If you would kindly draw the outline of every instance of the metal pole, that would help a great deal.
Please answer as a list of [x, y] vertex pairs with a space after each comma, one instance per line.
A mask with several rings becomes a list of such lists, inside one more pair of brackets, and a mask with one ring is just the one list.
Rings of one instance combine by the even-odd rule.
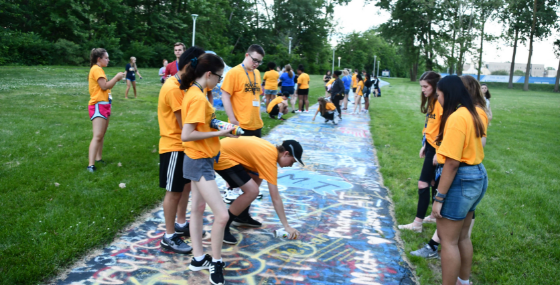
[[335, 54], [335, 50], [333, 47], [333, 53], [332, 66], [331, 77], [334, 72], [334, 68]]
[[193, 22], [193, 29], [192, 42], [192, 46], [196, 45], [195, 44], [195, 40], [196, 24], [196, 20], [198, 16], [197, 14], [192, 14]]
[[338, 68], [340, 68], [340, 61], [341, 57], [338, 57]]
[[292, 37], [289, 37], [289, 54], [291, 54], [291, 45]]
[[377, 77], [379, 77], [379, 69], [380, 61], [377, 61]]
[[374, 58], [373, 69], [372, 74], [375, 74], [375, 72], [376, 68], [375, 70], [376, 64], [376, 57], [377, 57], [375, 54]]

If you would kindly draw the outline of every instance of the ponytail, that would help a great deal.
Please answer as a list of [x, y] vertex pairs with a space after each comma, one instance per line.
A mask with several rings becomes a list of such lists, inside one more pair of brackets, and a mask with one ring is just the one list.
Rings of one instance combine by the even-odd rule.
[[186, 71], [182, 74], [181, 79], [180, 89], [185, 90], [189, 88], [194, 82], [198, 78], [202, 77], [206, 72], [210, 72], [215, 73], [219, 71], [224, 69], [225, 66], [224, 63], [220, 57], [216, 55], [208, 53], [204, 53], [199, 58], [195, 57], [190, 60], [186, 65]]
[[289, 77], [289, 78], [293, 78], [293, 73], [292, 68], [290, 64], [287, 64], [285, 67], [285, 71], [288, 73]]
[[107, 52], [105, 49], [101, 48], [94, 48], [91, 50], [90, 57], [90, 67], [91, 67], [96, 64], [97, 64], [98, 59], [102, 57]]
[[324, 116], [326, 111], [326, 106], [327, 102], [325, 98], [323, 97], [319, 97], [318, 99], [319, 105], [319, 109], [322, 116]]

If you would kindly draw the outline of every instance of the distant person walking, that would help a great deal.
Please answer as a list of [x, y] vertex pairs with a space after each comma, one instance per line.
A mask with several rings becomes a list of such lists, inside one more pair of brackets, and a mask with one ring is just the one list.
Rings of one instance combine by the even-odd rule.
[[373, 83], [374, 94], [377, 95], [374, 97], [380, 97], [381, 95], [381, 91], [379, 85], [380, 85], [380, 81], [377, 76], [374, 76], [373, 79], [372, 83]]
[[329, 81], [331, 80], [332, 76], [330, 69], [329, 71], [328, 69], [326, 73], [323, 77], [323, 81], [325, 85], [325, 97], [328, 97], [328, 88], [327, 86]]
[[168, 61], [165, 59], [163, 59], [163, 67], [160, 68], [158, 74], [160, 76], [160, 80], [162, 84], [163, 85], [165, 81], [165, 71], [167, 64], [168, 66]]
[[136, 62], [136, 58], [135, 57], [131, 57], [129, 63], [125, 66], [126, 74], [127, 88], [125, 92], [125, 99], [128, 99], [128, 93], [131, 85], [133, 86], [134, 96], [134, 98], [137, 98], [136, 84], [135, 80], [136, 80], [135, 74], [137, 73], [141, 80], [143, 78], [142, 77], [137, 68]]
[[[295, 86], [294, 78], [295, 80], [295, 75], [290, 64], [287, 64], [284, 69], [284, 73], [282, 73], [280, 77], [281, 85], [281, 92], [291, 94], [290, 96], [294, 96], [292, 95], [295, 94], [294, 84]], [[291, 97], [290, 101], [293, 102], [292, 105], [292, 112], [295, 113], [300, 113], [300, 110], [296, 110], [295, 107], [295, 101], [297, 100], [297, 96], [295, 96], [293, 100]]]
[[350, 75], [349, 76], [349, 71], [345, 69], [342, 74], [343, 75], [342, 79], [344, 86], [344, 108], [343, 106], [342, 110], [347, 110], [347, 106], [349, 101], [349, 94], [352, 83], [352, 79]]
[[488, 112], [487, 113], [489, 122], [492, 120], [493, 116], [492, 111], [490, 107], [490, 103], [491, 95], [487, 85], [485, 84], [481, 84], [481, 87], [482, 93], [484, 96], [486, 100], [486, 108]]
[[364, 97], [363, 95], [364, 101], [365, 103], [363, 112], [366, 113], [369, 111], [369, 99], [371, 92], [372, 94], [373, 87], [373, 83], [371, 79], [371, 75], [366, 73], [365, 77], [364, 86]]
[[363, 97], [364, 83], [362, 76], [359, 73], [356, 77], [357, 81], [357, 85], [355, 95], [355, 100], [354, 104], [355, 104], [353, 112], [350, 114], [359, 114], [361, 111], [361, 98]]
[[299, 105], [300, 111], [307, 113], [309, 108], [309, 99], [308, 101], [309, 88], [310, 78], [308, 74], [304, 72], [304, 68], [303, 65], [299, 65], [297, 71], [298, 75], [297, 84], [297, 93], [299, 101]]
[[174, 53], [177, 59], [166, 66], [165, 73], [164, 75], [165, 79], [170, 78], [168, 77], [173, 76], [178, 72], [179, 68], [179, 61], [180, 57], [186, 49], [186, 47], [182, 42], [178, 42], [174, 44]]
[[342, 72], [338, 70], [336, 71], [335, 71], [333, 76], [335, 80], [330, 90], [331, 96], [330, 95], [331, 100], [335, 107], [338, 113], [339, 119], [342, 120], [341, 114], [342, 115], [341, 109], [340, 102], [344, 97], [345, 87], [343, 82], [340, 78]]
[[354, 72], [352, 76], [352, 90], [354, 94], [355, 97], [355, 95], [358, 82], [357, 78], [358, 74], [358, 69], [354, 69]]
[[109, 81], [102, 68], [107, 66], [109, 62], [109, 56], [106, 50], [102, 48], [93, 48], [90, 54], [90, 70], [88, 80], [90, 99], [88, 106], [89, 115], [92, 122], [93, 132], [93, 137], [90, 143], [88, 157], [89, 161], [87, 169], [90, 172], [96, 172], [95, 162], [105, 163], [102, 159], [102, 154], [104, 138], [109, 122], [109, 117], [111, 113], [111, 107], [112, 99], [111, 90], [117, 82], [124, 78], [125, 73], [120, 72]]
[[268, 66], [268, 71], [264, 73], [263, 82], [263, 86], [265, 98], [264, 101], [267, 108], [270, 103], [276, 96], [278, 92], [278, 80], [280, 76], [278, 72], [275, 69], [277, 65], [273, 62], [269, 62], [267, 68]]

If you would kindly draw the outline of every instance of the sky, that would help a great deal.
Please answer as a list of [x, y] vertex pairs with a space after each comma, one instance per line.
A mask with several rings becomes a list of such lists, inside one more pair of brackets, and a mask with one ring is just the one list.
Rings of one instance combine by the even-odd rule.
[[[389, 13], [376, 7], [372, 4], [364, 5], [364, 0], [355, 0], [350, 2], [347, 6], [339, 6], [335, 8], [334, 16], [339, 25], [339, 32], [346, 34], [353, 32], [362, 32], [374, 26], [377, 26], [387, 21], [390, 17]], [[553, 46], [554, 40], [560, 38], [560, 34], [557, 32], [543, 41], [535, 41], [533, 45], [534, 50], [532, 60], [532, 64], [543, 64], [548, 67], [558, 68], [558, 63], [559, 59], [554, 55]], [[500, 40], [495, 42], [485, 42], [483, 50], [483, 62], [511, 62], [513, 53], [513, 47], [506, 46], [505, 42]], [[515, 63], [526, 63], [528, 59], [529, 49], [527, 42], [527, 46], [518, 44]], [[501, 34], [503, 26], [498, 22], [488, 22], [485, 29], [490, 34], [497, 36]], [[467, 63], [471, 62], [473, 58], [472, 56], [467, 56]], [[477, 39], [476, 47], [477, 49], [481, 39]], [[478, 60], [478, 54], [475, 59]]]

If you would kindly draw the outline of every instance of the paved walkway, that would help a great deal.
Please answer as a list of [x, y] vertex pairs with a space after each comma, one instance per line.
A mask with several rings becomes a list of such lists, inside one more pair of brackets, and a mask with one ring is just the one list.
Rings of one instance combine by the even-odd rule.
[[[386, 190], [380, 186], [380, 177], [368, 124], [370, 118], [366, 115], [345, 115], [339, 125], [325, 124], [323, 119], [318, 116], [315, 122], [311, 122], [312, 112], [294, 117], [274, 129], [265, 139], [277, 144], [286, 139], [295, 139], [301, 142], [304, 148], [304, 168], [295, 167], [281, 169], [279, 173], [279, 185], [290, 224], [303, 232], [300, 240], [290, 241], [272, 237], [272, 230], [282, 228], [271, 203], [266, 184], [260, 189], [265, 198], [254, 202], [251, 210], [254, 217], [264, 223], [263, 229], [233, 228], [233, 232], [240, 242], [237, 246], [224, 245], [223, 257], [226, 263], [226, 280], [229, 284], [414, 284], [411, 270], [401, 257], [395, 238], [394, 221], [390, 214], [390, 201]], [[163, 210], [159, 208], [136, 227], [126, 232], [102, 252], [74, 269], [58, 284], [208, 284], [208, 271], [192, 272], [187, 269], [192, 256], [163, 252], [158, 244], [164, 232]], [[211, 213], [207, 212], [205, 224], [213, 219]], [[217, 183], [223, 188], [224, 182], [220, 178]], [[209, 249], [209, 240], [205, 238], [205, 246]]]

